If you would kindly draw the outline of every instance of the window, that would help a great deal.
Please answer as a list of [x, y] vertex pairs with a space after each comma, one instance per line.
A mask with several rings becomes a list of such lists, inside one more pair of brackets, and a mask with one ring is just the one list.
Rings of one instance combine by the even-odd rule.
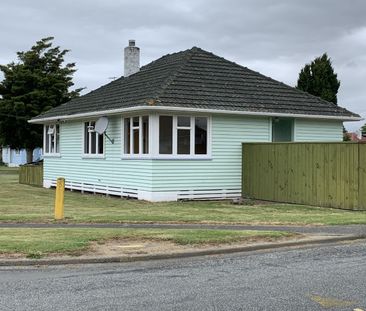
[[208, 155], [207, 137], [208, 130], [208, 117], [177, 116], [159, 116], [159, 154], [182, 155]]
[[104, 153], [104, 136], [103, 134], [99, 134], [94, 131], [95, 121], [84, 122], [84, 154], [87, 155], [103, 155]]
[[124, 118], [124, 154], [130, 155], [134, 155], [149, 154], [149, 116], [135, 116], [133, 117]]
[[288, 142], [293, 141], [293, 127], [294, 123], [293, 119], [287, 118], [279, 118], [277, 117], [272, 119], [272, 141], [275, 142]]
[[190, 154], [191, 140], [191, 117], [179, 116], [177, 118], [177, 154]]
[[153, 114], [149, 116], [138, 116], [124, 117], [122, 120], [122, 135], [123, 139], [122, 150], [123, 157], [132, 158], [180, 159], [197, 158], [207, 158], [210, 153], [209, 142], [209, 117], [178, 115], [161, 115]]
[[195, 120], [195, 154], [207, 154], [207, 118], [203, 117], [196, 117]]
[[44, 147], [45, 153], [46, 155], [55, 154], [59, 154], [60, 150], [59, 149], [59, 140], [60, 142], [59, 135], [59, 126], [58, 124], [54, 124], [52, 125], [45, 125], [44, 128]]
[[172, 150], [173, 142], [172, 144], [173, 134], [173, 117], [169, 116], [160, 116], [159, 119], [159, 153], [162, 154], [172, 154]]

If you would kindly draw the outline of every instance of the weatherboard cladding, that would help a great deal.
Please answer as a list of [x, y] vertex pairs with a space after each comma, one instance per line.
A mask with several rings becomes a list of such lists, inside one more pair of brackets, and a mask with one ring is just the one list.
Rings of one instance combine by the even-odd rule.
[[[121, 134], [121, 116], [112, 116], [106, 133], [116, 141], [112, 145], [106, 138], [105, 143], [105, 158], [83, 158], [82, 149], [82, 138], [83, 128], [82, 121], [69, 121], [60, 125], [60, 157], [45, 157], [44, 168], [44, 180], [55, 180], [59, 177], [65, 177], [67, 182], [82, 183], [121, 187], [153, 192], [195, 190], [220, 189], [228, 190], [233, 189], [241, 190], [241, 142], [271, 142], [271, 122], [269, 118], [263, 117], [251, 117], [220, 115], [212, 115], [212, 159], [206, 160], [158, 160], [142, 159], [138, 160], [126, 159], [121, 159], [122, 141]], [[333, 121], [317, 120], [312, 122], [297, 119], [295, 127], [295, 140], [302, 141], [340, 141], [342, 137], [342, 121]], [[320, 134], [316, 130], [321, 130]]]
[[229, 190], [237, 190], [240, 194], [241, 180], [241, 144], [243, 141], [250, 142], [271, 142], [271, 137], [270, 122], [269, 118], [261, 117], [250, 117], [216, 115], [212, 117], [212, 159], [195, 161], [185, 160], [164, 160], [154, 161], [152, 167], [152, 191], [202, 190], [218, 189]]
[[300, 142], [322, 141], [325, 142], [338, 142], [343, 140], [343, 126], [342, 122], [332, 121], [325, 121], [320, 122], [316, 120], [302, 119], [296, 119], [295, 124], [294, 140]]
[[107, 132], [109, 136], [116, 140], [112, 145], [105, 137], [105, 158], [88, 158], [83, 156], [83, 125], [82, 121], [74, 121], [60, 124], [60, 157], [45, 156], [44, 167], [44, 180], [55, 180], [59, 177], [64, 177], [67, 182], [74, 182], [113, 186], [121, 186], [133, 189], [150, 190], [151, 184], [151, 160], [121, 160], [121, 117], [111, 117]]
[[359, 117], [358, 115], [324, 100], [286, 85], [199, 48], [194, 47], [192, 49], [164, 56], [142, 67], [140, 71], [126, 78], [122, 77], [89, 93], [37, 116], [34, 120], [50, 117], [69, 116], [76, 114], [142, 106], [163, 106], [181, 108], [215, 109], [219, 110], [278, 113], [348, 117]]

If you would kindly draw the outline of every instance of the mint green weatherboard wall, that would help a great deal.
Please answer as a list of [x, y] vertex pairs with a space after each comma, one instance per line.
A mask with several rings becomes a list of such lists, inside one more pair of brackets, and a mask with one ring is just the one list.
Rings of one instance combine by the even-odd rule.
[[301, 142], [322, 141], [326, 142], [341, 141], [343, 140], [343, 123], [339, 121], [334, 121], [301, 119], [296, 119], [295, 124], [295, 130], [294, 141]]
[[153, 162], [152, 169], [152, 187], [153, 191], [203, 190], [222, 189], [226, 190], [233, 189], [238, 189], [240, 193], [241, 177], [241, 142], [269, 142], [271, 138], [270, 122], [268, 118], [214, 115], [212, 118], [212, 160], [157, 160]]
[[[152, 180], [152, 187], [153, 191], [172, 191], [188, 189], [236, 189], [241, 187], [241, 142], [271, 142], [271, 124], [269, 118], [261, 118], [237, 116], [229, 116], [217, 115], [212, 117], [212, 161], [172, 160], [155, 160], [152, 164], [153, 173]], [[297, 119], [294, 134], [295, 141], [322, 141], [326, 142], [335, 141], [342, 141], [343, 135], [342, 122], [338, 121], [312, 120]]]
[[115, 140], [113, 145], [105, 137], [105, 158], [83, 158], [83, 125], [82, 121], [77, 121], [62, 123], [60, 127], [60, 151], [61, 157], [45, 157], [44, 166], [44, 179], [54, 180], [58, 177], [65, 177], [66, 181], [114, 186], [121, 186], [135, 189], [150, 190], [151, 184], [151, 160], [121, 160], [121, 138], [120, 117], [111, 117], [107, 132], [109, 136]]
[[[143, 160], [121, 159], [121, 116], [111, 116], [107, 134], [116, 141], [113, 145], [105, 138], [105, 158], [92, 159], [83, 157], [82, 151], [83, 133], [83, 121], [73, 121], [62, 123], [60, 127], [60, 157], [45, 157], [44, 166], [44, 180], [54, 180], [58, 177], [65, 177], [66, 181], [72, 182], [124, 187], [141, 191], [156, 192], [169, 192], [190, 190], [237, 189], [240, 193], [241, 185], [241, 142], [271, 142], [271, 118], [263, 117], [217, 115], [212, 115], [212, 158], [208, 160]], [[294, 138], [299, 141], [342, 141], [342, 122], [316, 120], [312, 121], [304, 120], [296, 120]]]
[[115, 139], [114, 146], [106, 139], [105, 158], [97, 159], [83, 158], [82, 149], [82, 143], [83, 125], [81, 121], [67, 122], [60, 125], [60, 149], [61, 157], [46, 157], [44, 167], [44, 180], [54, 180], [58, 177], [65, 177], [66, 181], [127, 187], [145, 191], [167, 191], [213, 189], [240, 189], [241, 181], [241, 142], [270, 142], [270, 122], [268, 118], [212, 116], [212, 158], [208, 160], [139, 160], [121, 159], [121, 127], [120, 117], [110, 118], [110, 123], [107, 131], [109, 136]]

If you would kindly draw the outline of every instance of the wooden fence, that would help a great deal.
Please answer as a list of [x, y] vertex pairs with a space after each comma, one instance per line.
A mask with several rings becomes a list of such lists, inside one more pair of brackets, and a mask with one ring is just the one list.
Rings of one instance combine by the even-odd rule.
[[366, 144], [358, 143], [243, 143], [243, 149], [242, 192], [244, 196], [256, 199], [301, 204], [359, 210], [366, 210]]
[[37, 186], [43, 186], [43, 165], [38, 165], [26, 164], [28, 165], [24, 165], [20, 166], [19, 171], [19, 183]]

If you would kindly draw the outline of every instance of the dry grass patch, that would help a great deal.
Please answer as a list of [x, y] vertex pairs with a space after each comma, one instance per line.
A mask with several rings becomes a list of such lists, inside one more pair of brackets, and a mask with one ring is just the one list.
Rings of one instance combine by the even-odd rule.
[[177, 245], [192, 245], [190, 246], [227, 244], [244, 241], [251, 241], [259, 239], [268, 240], [275, 240], [295, 236], [295, 234], [285, 232], [259, 231], [236, 231], [220, 230], [154, 229], [88, 229], [84, 228], [76, 229], [65, 228], [55, 229], [48, 229], [0, 228], [0, 254], [21, 254], [33, 258], [39, 258], [48, 254], [58, 254], [79, 255], [88, 250], [92, 242], [100, 244], [103, 244], [110, 240], [125, 241], [125, 243], [133, 241], [141, 243], [148, 241], [156, 241], [173, 243]]

